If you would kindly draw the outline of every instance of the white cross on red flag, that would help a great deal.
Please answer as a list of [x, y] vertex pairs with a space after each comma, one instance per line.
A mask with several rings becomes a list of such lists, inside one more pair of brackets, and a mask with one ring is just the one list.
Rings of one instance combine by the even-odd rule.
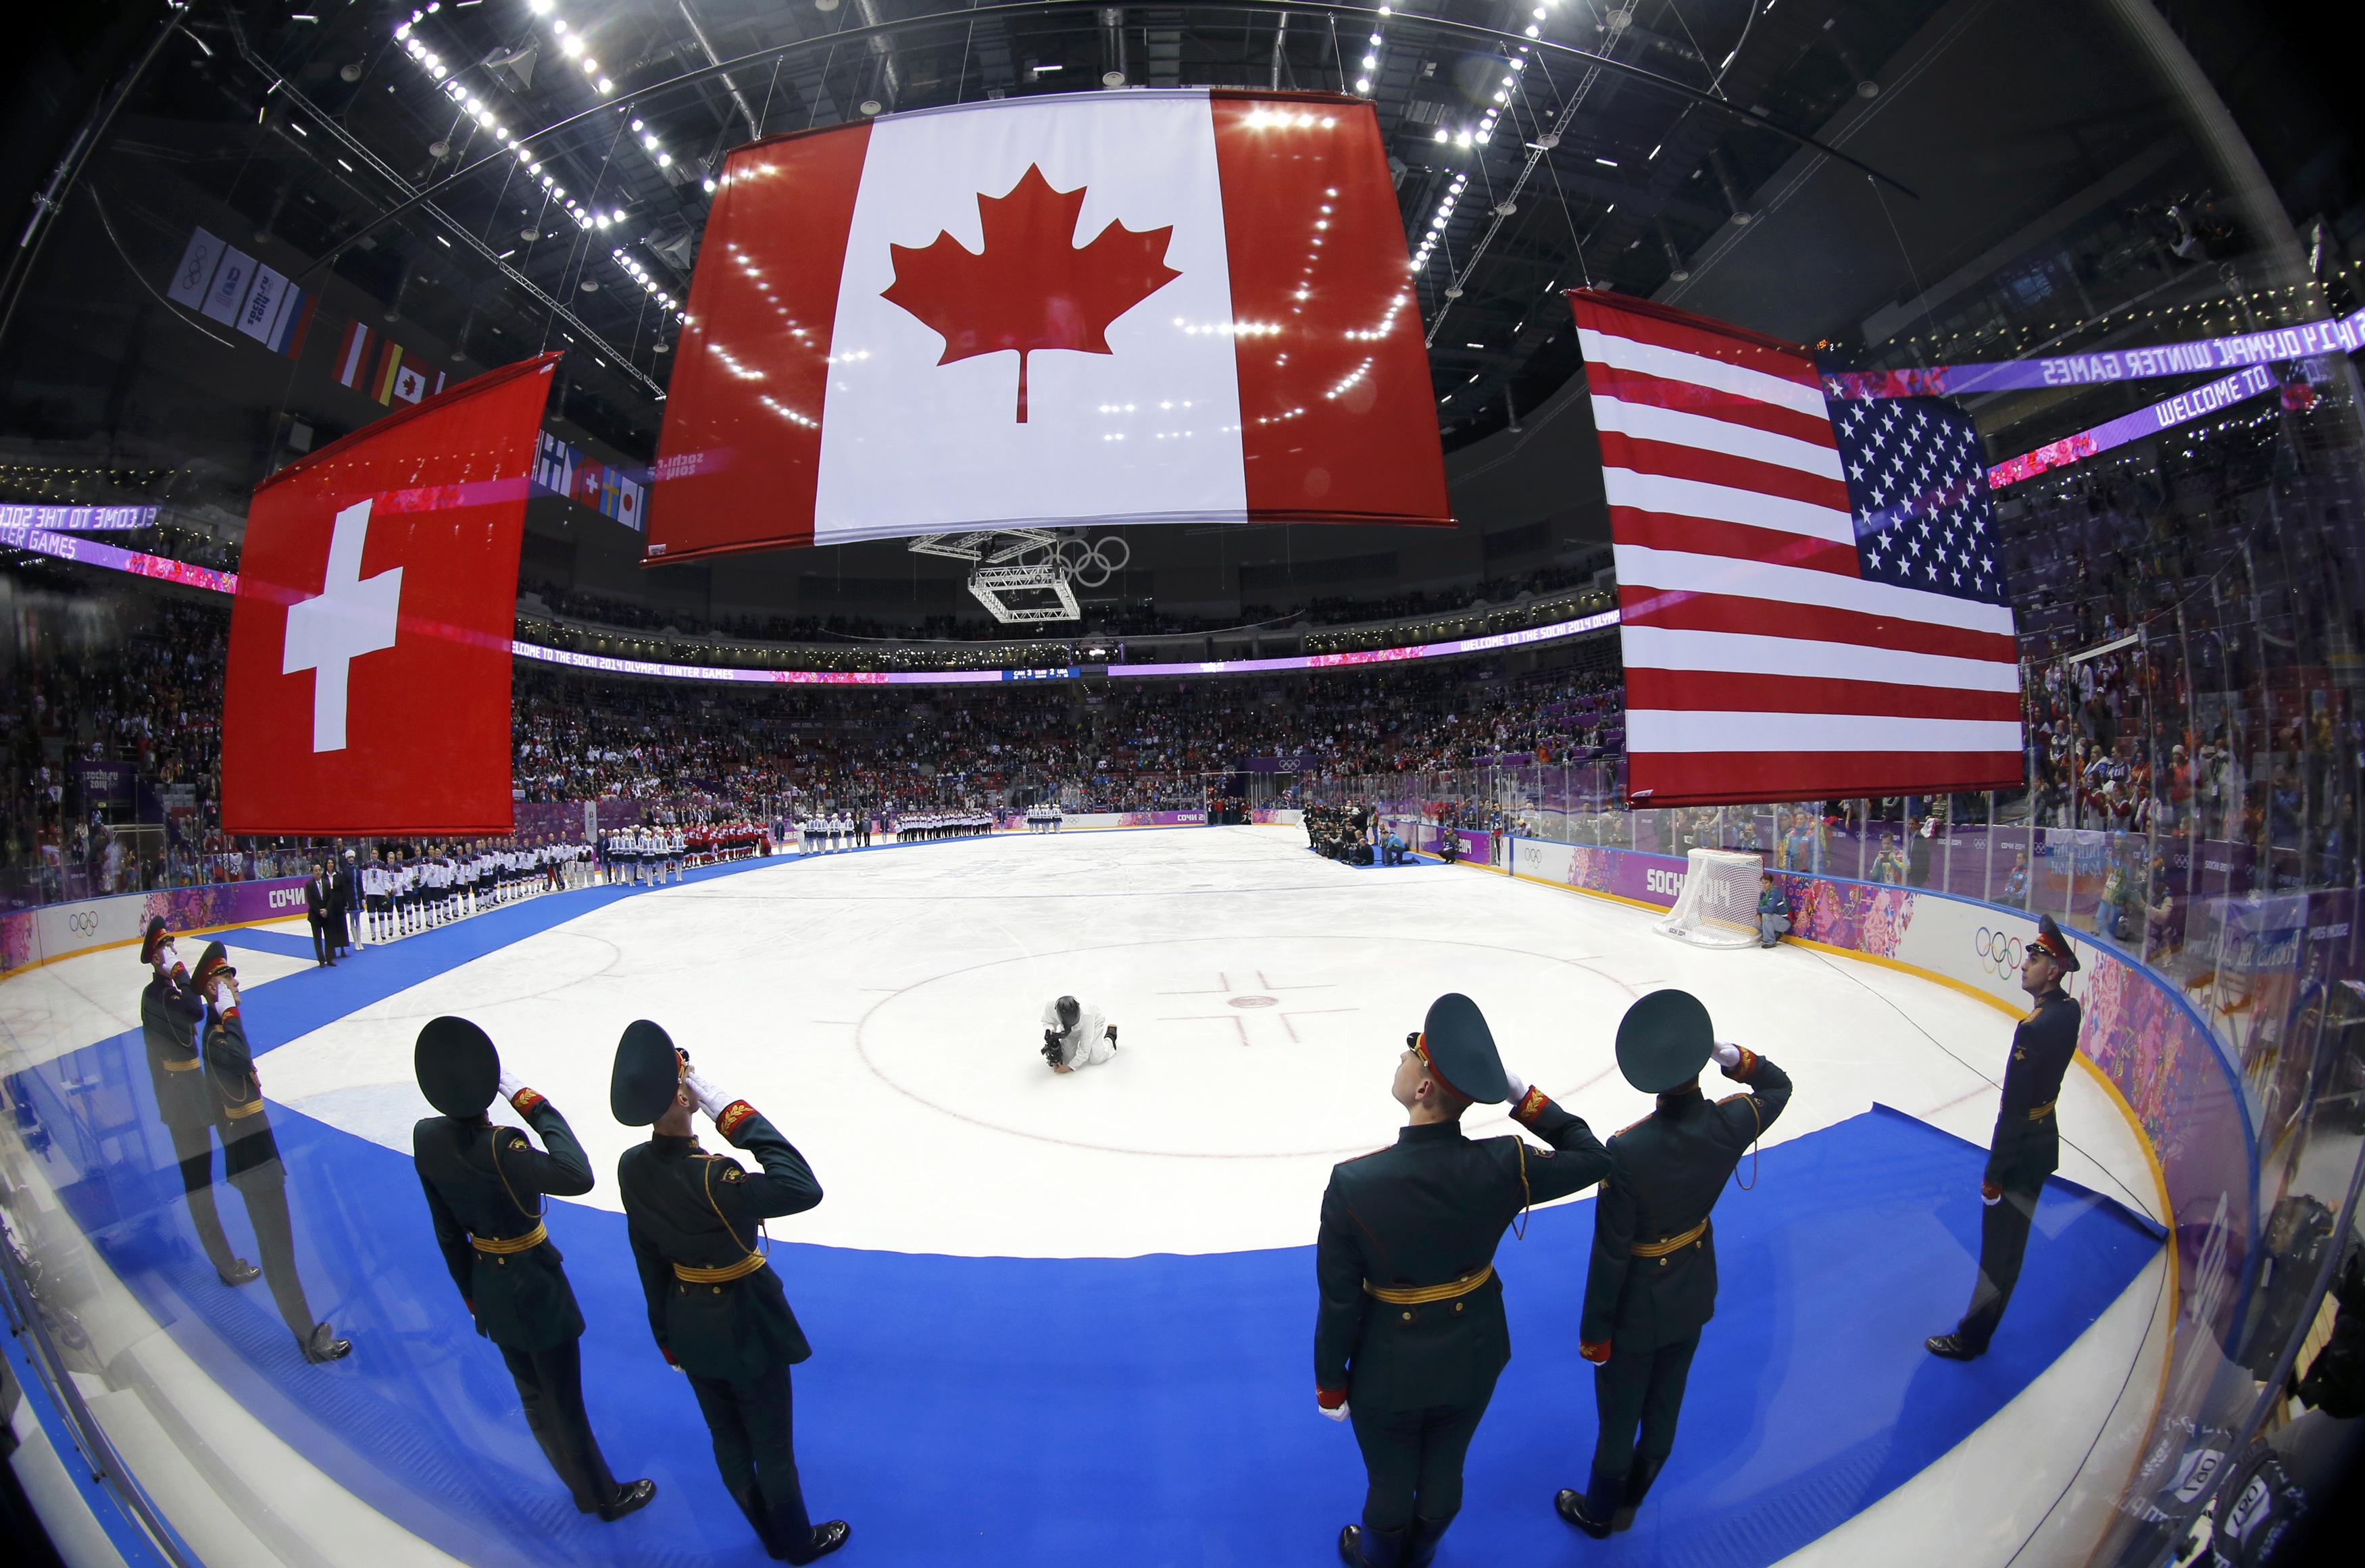
[[704, 232], [672, 377], [650, 506], [650, 555], [669, 558], [951, 530], [1098, 523], [1298, 521], [1450, 524], [1433, 392], [1387, 153], [1371, 104], [1328, 95], [1133, 89], [984, 102], [776, 138], [733, 151]]
[[257, 488], [250, 510], [232, 618], [223, 707], [222, 818], [227, 833], [323, 834], [507, 833], [511, 827], [510, 641], [527, 490], [556, 354], [546, 354], [488, 374], [385, 419], [276, 473]]

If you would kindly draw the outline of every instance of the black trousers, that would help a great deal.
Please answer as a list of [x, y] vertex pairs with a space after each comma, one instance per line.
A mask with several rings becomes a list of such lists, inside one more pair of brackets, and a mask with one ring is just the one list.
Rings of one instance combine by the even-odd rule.
[[553, 1468], [567, 1488], [578, 1510], [588, 1513], [614, 1500], [618, 1487], [592, 1433], [582, 1394], [579, 1341], [570, 1340], [555, 1348], [531, 1351], [498, 1345], [517, 1389], [526, 1421]]
[[745, 1515], [769, 1557], [793, 1562], [807, 1561], [813, 1531], [801, 1491], [793, 1451], [792, 1395], [789, 1369], [784, 1366], [754, 1378], [727, 1380], [690, 1375], [690, 1383], [712, 1437], [715, 1459], [726, 1489]]
[[330, 961], [331, 952], [326, 914], [309, 915], [309, 927], [316, 952], [316, 964], [325, 964]]
[[1655, 1350], [1622, 1350], [1614, 1343], [1610, 1360], [1594, 1369], [1598, 1430], [1587, 1493], [1587, 1512], [1604, 1520], [1626, 1503], [1629, 1479], [1646, 1467], [1651, 1476], [1670, 1453], [1689, 1372], [1700, 1338], [1698, 1332]]
[[1956, 1336], [1971, 1348], [1983, 1351], [1990, 1341], [2016, 1285], [2042, 1185], [2006, 1188], [1999, 1201], [1983, 1208], [1979, 1268], [1969, 1307], [1957, 1327]]
[[315, 1326], [293, 1256], [292, 1226], [286, 1203], [285, 1170], [267, 1122], [246, 1132], [224, 1130], [224, 1162], [226, 1176], [244, 1201], [256, 1238], [260, 1266], [285, 1323], [300, 1343], [308, 1342]]
[[1351, 1419], [1367, 1472], [1367, 1493], [1361, 1518], [1367, 1531], [1393, 1531], [1407, 1526], [1416, 1517], [1440, 1528], [1452, 1519], [1462, 1507], [1464, 1459], [1495, 1389], [1491, 1380], [1473, 1402], [1406, 1410], [1373, 1410], [1351, 1404]]
[[209, 1127], [167, 1127], [180, 1171], [192, 1222], [206, 1257], [219, 1273], [227, 1274], [237, 1260], [223, 1232], [213, 1193], [213, 1134]]

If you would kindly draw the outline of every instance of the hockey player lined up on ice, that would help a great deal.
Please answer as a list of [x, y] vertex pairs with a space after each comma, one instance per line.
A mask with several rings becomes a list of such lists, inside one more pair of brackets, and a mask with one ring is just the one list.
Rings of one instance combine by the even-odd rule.
[[1042, 1054], [1054, 1072], [1065, 1073], [1107, 1062], [1116, 1054], [1117, 1028], [1107, 1023], [1099, 1009], [1083, 1006], [1073, 996], [1061, 996], [1045, 1004], [1042, 1016], [1043, 1033]]
[[362, 868], [359, 879], [363, 900], [364, 940], [384, 943], [392, 934], [389, 924], [395, 879], [393, 869], [385, 863], [380, 852], [373, 850], [367, 864]]

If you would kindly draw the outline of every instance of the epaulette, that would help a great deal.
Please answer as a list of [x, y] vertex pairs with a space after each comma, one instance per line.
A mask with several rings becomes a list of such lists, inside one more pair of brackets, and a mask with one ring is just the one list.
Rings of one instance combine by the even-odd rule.
[[1655, 1113], [1646, 1113], [1643, 1116], [1613, 1133], [1612, 1137], [1621, 1137], [1653, 1119]]
[[1381, 1154], [1396, 1146], [1393, 1145], [1385, 1145], [1369, 1150], [1362, 1154], [1351, 1157], [1338, 1163], [1341, 1164], [1353, 1163]]
[[1722, 1097], [1714, 1103], [1720, 1106], [1738, 1102], [1754, 1100], [1754, 1096], [1748, 1093], [1738, 1092]]

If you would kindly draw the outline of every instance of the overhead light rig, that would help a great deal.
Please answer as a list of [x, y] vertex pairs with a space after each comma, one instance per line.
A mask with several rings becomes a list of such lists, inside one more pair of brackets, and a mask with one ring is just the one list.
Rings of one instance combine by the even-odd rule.
[[1104, 586], [1130, 562], [1129, 545], [1116, 533], [1088, 542], [1082, 531], [1012, 528], [918, 536], [907, 542], [909, 553], [967, 562], [973, 566], [966, 586], [972, 596], [1003, 625], [1081, 620], [1081, 612], [1074, 590], [1077, 586], [1091, 589]]

